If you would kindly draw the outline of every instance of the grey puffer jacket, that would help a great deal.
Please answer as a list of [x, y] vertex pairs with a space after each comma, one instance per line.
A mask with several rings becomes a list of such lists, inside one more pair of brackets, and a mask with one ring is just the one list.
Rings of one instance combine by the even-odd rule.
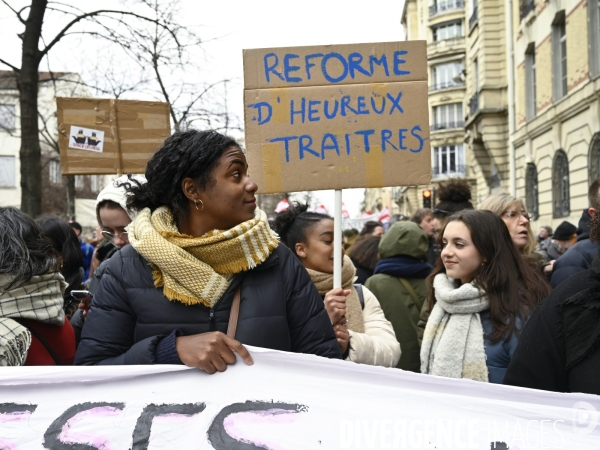
[[279, 245], [265, 262], [253, 269], [235, 276], [227, 291], [212, 309], [201, 305], [188, 306], [176, 301], [169, 301], [154, 284], [150, 264], [131, 246], [126, 246], [112, 257], [103, 276], [84, 327], [75, 360], [76, 365], [90, 365], [151, 364], [156, 363], [156, 348], [161, 339], [179, 329], [185, 336], [218, 330], [226, 333], [234, 292], [241, 284], [241, 299], [236, 339], [243, 344], [300, 353], [308, 353], [331, 358], [341, 358], [340, 349], [321, 298], [304, 267], [285, 246]]

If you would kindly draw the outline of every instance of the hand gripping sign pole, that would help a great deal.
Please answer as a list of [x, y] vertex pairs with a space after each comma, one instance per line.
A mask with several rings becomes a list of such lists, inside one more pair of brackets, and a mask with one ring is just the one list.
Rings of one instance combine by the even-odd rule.
[[334, 280], [333, 287], [335, 288], [342, 287], [342, 213], [342, 189], [336, 189], [335, 192], [334, 219]]

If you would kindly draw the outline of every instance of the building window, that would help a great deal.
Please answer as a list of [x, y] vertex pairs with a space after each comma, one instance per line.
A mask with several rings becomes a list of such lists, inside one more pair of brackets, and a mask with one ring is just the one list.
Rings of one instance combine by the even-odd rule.
[[569, 173], [568, 162], [567, 156], [563, 150], [558, 150], [555, 155], [553, 163], [552, 173], [553, 191], [553, 217], [556, 218], [565, 217], [570, 215]]
[[520, 20], [522, 20], [526, 18], [532, 11], [535, 11], [535, 0], [520, 0], [520, 6], [519, 4], [520, 12]]
[[91, 191], [95, 193], [100, 191], [100, 176], [98, 175], [92, 175], [91, 178]]
[[532, 219], [536, 221], [539, 216], [538, 182], [537, 169], [535, 164], [529, 163], [526, 168], [525, 185], [525, 199], [526, 207]]
[[535, 45], [531, 43], [525, 55], [525, 88], [526, 118], [528, 121], [533, 119], [536, 115], [536, 62]]
[[74, 185], [75, 189], [82, 189], [84, 186], [84, 176], [82, 175], [75, 175]]
[[0, 187], [7, 188], [13, 188], [16, 186], [15, 179], [15, 156], [0, 156]]
[[454, 38], [462, 36], [462, 20], [457, 22], [451, 22], [438, 25], [433, 28], [433, 41], [440, 41]]
[[566, 36], [565, 15], [563, 10], [557, 14], [552, 27], [552, 58], [553, 86], [554, 102], [558, 101], [566, 95], [568, 90], [567, 81], [567, 56], [566, 51], [567, 49]]
[[443, 89], [455, 86], [459, 86], [464, 84], [461, 76], [463, 69], [463, 63], [459, 61], [458, 62], [454, 62], [436, 65], [432, 68], [433, 76], [433, 84], [429, 90], [436, 90]]
[[60, 184], [62, 180], [61, 179], [61, 173], [60, 162], [56, 160], [51, 160], [49, 163], [49, 179], [50, 183], [56, 184]]
[[465, 171], [463, 144], [456, 144], [458, 145], [453, 145], [438, 147], [434, 147], [433, 152], [433, 157], [432, 161], [433, 165], [433, 176], [464, 175]]
[[463, 107], [462, 103], [454, 103], [445, 105], [437, 106], [433, 108], [434, 123], [432, 128], [435, 130], [457, 128], [464, 126], [463, 113]]
[[476, 0], [472, 0], [471, 3], [471, 8], [469, 22], [469, 31], [477, 24], [478, 20], [478, 1]]
[[588, 171], [589, 169], [588, 180], [590, 185], [596, 180], [600, 178], [600, 132], [594, 135], [590, 145]]
[[435, 0], [430, 7], [430, 16], [432, 16], [454, 10], [462, 9], [464, 5], [463, 0]]
[[15, 105], [0, 104], [0, 131], [11, 131], [15, 130], [16, 116], [15, 109]]
[[588, 0], [589, 36], [590, 74], [592, 78], [600, 75], [600, 0]]

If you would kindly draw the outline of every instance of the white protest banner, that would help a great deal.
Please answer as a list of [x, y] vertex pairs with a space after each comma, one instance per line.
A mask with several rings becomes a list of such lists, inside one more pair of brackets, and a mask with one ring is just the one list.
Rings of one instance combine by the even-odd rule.
[[212, 375], [182, 366], [120, 366], [3, 368], [0, 372], [0, 448], [13, 450], [32, 449], [211, 449], [316, 449], [369, 448], [452, 449], [456, 448], [521, 450], [546, 448], [597, 449], [600, 441], [600, 397], [582, 394], [564, 394], [516, 388], [464, 380], [448, 379], [303, 355], [250, 348], [255, 364], [250, 367], [239, 361], [224, 372]]

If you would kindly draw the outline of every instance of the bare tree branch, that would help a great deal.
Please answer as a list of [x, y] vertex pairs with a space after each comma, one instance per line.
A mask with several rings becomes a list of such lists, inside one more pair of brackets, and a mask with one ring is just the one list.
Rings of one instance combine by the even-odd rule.
[[8, 2], [4, 0], [0, 0], [3, 4], [7, 6], [17, 17], [22, 24], [24, 24], [26, 23], [24, 19], [22, 18], [21, 14], [27, 7], [22, 8], [20, 11], [15, 10]]
[[[134, 17], [141, 20], [154, 23], [168, 30], [168, 27], [164, 24], [160, 23], [158, 20], [149, 18], [139, 14], [131, 12], [115, 10], [97, 10], [77, 16], [60, 31], [56, 35], [52, 41], [41, 51], [39, 57], [41, 58], [47, 54], [63, 37], [69, 29], [86, 18], [90, 18], [100, 16], [104, 14], [117, 14], [117, 15]], [[172, 37], [176, 40], [176, 35]]]
[[18, 72], [20, 71], [20, 69], [4, 60], [5, 59], [0, 58], [0, 63], [1, 63], [11, 68], [13, 71]]

